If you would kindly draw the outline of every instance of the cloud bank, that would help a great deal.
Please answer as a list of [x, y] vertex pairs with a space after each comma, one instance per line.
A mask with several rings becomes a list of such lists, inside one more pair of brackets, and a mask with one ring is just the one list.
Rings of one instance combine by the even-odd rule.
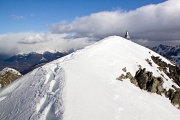
[[73, 49], [75, 50], [78, 49], [82, 48], [91, 44], [95, 42], [91, 41], [89, 41], [88, 38], [84, 38], [68, 39], [68, 40], [63, 37], [67, 36], [67, 34], [57, 34], [45, 33], [41, 33], [25, 32], [27, 33], [22, 33], [8, 34], [0, 35], [0, 53], [3, 53], [12, 55], [22, 53], [26, 53], [35, 52], [42, 53], [46, 51], [54, 52], [57, 51], [67, 51]]
[[141, 7], [135, 10], [129, 11], [115, 10], [117, 11], [106, 11], [95, 13], [92, 14], [88, 16], [80, 17], [75, 18], [72, 22], [68, 23], [67, 21], [63, 21], [49, 25], [49, 28], [52, 33], [73, 33], [74, 35], [70, 37], [78, 38], [83, 37], [87, 37], [99, 39], [106, 37], [110, 35], [117, 35], [124, 36], [126, 30], [129, 30], [130, 35], [133, 40], [137, 42], [150, 43], [157, 43], [154, 41], [163, 42], [167, 42], [171, 41], [176, 43], [180, 41], [180, 17], [179, 13], [180, 9], [180, 1], [178, 0], [168, 0], [168, 1], [158, 4], [153, 4]]

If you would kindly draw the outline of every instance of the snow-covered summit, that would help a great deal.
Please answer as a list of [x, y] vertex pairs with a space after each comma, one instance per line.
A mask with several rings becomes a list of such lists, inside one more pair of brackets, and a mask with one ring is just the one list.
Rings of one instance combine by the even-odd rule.
[[[111, 36], [83, 49], [73, 53], [54, 61], [34, 70], [3, 89], [0, 93], [0, 120], [14, 119], [23, 120], [27, 119], [38, 120], [121, 120], [119, 119], [126, 120], [167, 120], [171, 119], [176, 120], [180, 120], [180, 111], [170, 103], [170, 100], [162, 96], [153, 93], [149, 93], [140, 89], [134, 85], [127, 79], [121, 82], [115, 79], [121, 74], [125, 73], [122, 68], [126, 67], [126, 70], [134, 75], [139, 68], [140, 65], [150, 71], [152, 71], [154, 76], [164, 76], [163, 80], [164, 82], [163, 87], [167, 89], [172, 88], [172, 85], [179, 87], [163, 72], [158, 70], [157, 65], [152, 61], [152, 66], [147, 63], [146, 59], [150, 60], [152, 55], [159, 56], [158, 54], [144, 47], [134, 43], [121, 37]], [[172, 64], [163, 57], [159, 57], [164, 61], [170, 64]]]
[[4, 69], [0, 71], [0, 75], [3, 75], [7, 73], [8, 72], [10, 72], [17, 75], [21, 75], [21, 73], [16, 70], [15, 69], [6, 67], [5, 69], [4, 67]]
[[4, 69], [0, 71], [0, 89], [6, 86], [11, 83], [15, 80], [22, 76], [21, 73], [20, 74], [17, 70], [10, 68], [7, 67], [5, 68]]

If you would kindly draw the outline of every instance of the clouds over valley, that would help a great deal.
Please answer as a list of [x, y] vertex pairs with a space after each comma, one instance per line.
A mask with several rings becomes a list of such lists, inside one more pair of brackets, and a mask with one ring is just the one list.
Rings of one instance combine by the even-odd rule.
[[67, 51], [72, 49], [76, 50], [77, 49], [82, 48], [93, 43], [93, 41], [89, 41], [88, 38], [84, 38], [68, 39], [63, 38], [67, 36], [67, 34], [57, 34], [45, 33], [41, 33], [25, 32], [27, 33], [22, 33], [8, 34], [0, 35], [0, 53], [11, 54], [11, 55], [21, 53], [37, 52], [41, 53], [47, 51], [53, 52], [58, 51]]

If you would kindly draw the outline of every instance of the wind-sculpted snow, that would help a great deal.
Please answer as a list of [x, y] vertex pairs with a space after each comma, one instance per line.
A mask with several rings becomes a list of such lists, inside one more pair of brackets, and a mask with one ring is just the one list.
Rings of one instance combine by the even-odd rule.
[[22, 79], [17, 80], [13, 85], [8, 86], [8, 88], [3, 89], [0, 94], [1, 101], [0, 108], [0, 120], [11, 120], [15, 119], [20, 120], [30, 119], [37, 120], [58, 120], [62, 118], [62, 115], [64, 111], [63, 101], [62, 97], [65, 78], [65, 74], [63, 69], [59, 66], [55, 64], [50, 64], [47, 66], [41, 67], [32, 72], [28, 74]]

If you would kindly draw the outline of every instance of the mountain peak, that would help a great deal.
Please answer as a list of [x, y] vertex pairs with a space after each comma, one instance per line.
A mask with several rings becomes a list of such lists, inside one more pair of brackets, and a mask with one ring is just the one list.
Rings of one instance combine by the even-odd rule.
[[[131, 83], [129, 78], [127, 78], [122, 81], [115, 80], [120, 74], [130, 73], [134, 76], [139, 69], [140, 66], [148, 71], [151, 71], [155, 77], [162, 76], [163, 86], [166, 89], [174, 89], [172, 85], [179, 88], [177, 84], [172, 81], [166, 74], [158, 69], [158, 65], [152, 61], [151, 56], [158, 56], [165, 62], [172, 65], [169, 61], [150, 50], [144, 47], [118, 36], [110, 36], [92, 45], [61, 58], [36, 69], [22, 77], [2, 90], [0, 93], [0, 117], [1, 120], [10, 119], [18, 119], [22, 120], [27, 119], [37, 119], [48, 120], [53, 119], [65, 120], [69, 119], [80, 120], [116, 120], [120, 119], [127, 120], [131, 119], [146, 120], [158, 119], [167, 120], [171, 119], [178, 120], [180, 119], [180, 111], [170, 103], [169, 99], [159, 95], [150, 93], [140, 89]], [[126, 71], [122, 69], [126, 67]], [[161, 114], [165, 114], [165, 116], [161, 116]], [[149, 62], [146, 62], [148, 58]]]

